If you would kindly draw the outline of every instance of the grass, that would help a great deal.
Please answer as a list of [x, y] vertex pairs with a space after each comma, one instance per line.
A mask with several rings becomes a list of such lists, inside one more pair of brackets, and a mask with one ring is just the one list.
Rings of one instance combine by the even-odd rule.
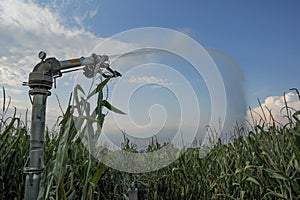
[[[149, 173], [132, 175], [109, 168], [92, 157], [82, 143], [81, 138], [90, 143], [92, 137], [98, 137], [98, 135], [78, 135], [75, 125], [76, 120], [83, 120], [79, 117], [75, 118], [70, 106], [61, 122], [59, 133], [54, 135], [47, 129], [45, 135], [45, 167], [40, 195], [42, 199], [126, 199], [131, 180], [134, 181], [139, 190], [139, 199], [250, 199], [300, 199], [300, 112], [298, 111], [293, 114], [287, 113], [291, 121], [285, 125], [279, 126], [274, 123], [266, 123], [262, 120], [253, 125], [253, 129], [244, 136], [236, 137], [230, 144], [223, 144], [219, 141], [204, 158], [198, 149], [189, 149], [177, 160], [172, 164], [162, 169]], [[10, 100], [6, 96], [4, 88], [3, 91], [4, 100], [0, 117], [0, 157], [1, 161], [0, 170], [0, 199], [22, 199], [24, 194], [24, 187], [25, 177], [23, 173], [23, 168], [29, 152], [29, 129], [16, 114], [16, 108], [11, 116], [7, 115]], [[92, 115], [98, 119], [97, 123], [101, 128], [105, 117], [102, 112], [102, 107], [106, 107], [111, 110], [119, 112], [104, 100], [102, 90], [105, 84], [96, 89], [93, 95], [98, 95], [98, 102], [101, 106], [94, 112], [84, 113], [84, 116]], [[77, 98], [79, 106], [87, 108], [86, 100]], [[88, 122], [85, 129], [91, 128]], [[126, 148], [130, 147], [127, 140]], [[147, 149], [156, 149], [151, 146]]]

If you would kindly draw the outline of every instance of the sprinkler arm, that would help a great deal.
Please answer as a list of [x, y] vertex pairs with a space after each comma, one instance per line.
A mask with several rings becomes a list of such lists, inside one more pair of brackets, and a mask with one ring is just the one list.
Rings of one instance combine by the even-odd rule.
[[[39, 53], [39, 57], [42, 61], [36, 65], [31, 73], [30, 73], [28, 82], [24, 82], [23, 85], [33, 88], [36, 86], [43, 86], [48, 89], [52, 89], [53, 80], [54, 78], [54, 87], [56, 87], [56, 78], [61, 77], [63, 73], [67, 73], [79, 70], [83, 70], [83, 74], [88, 78], [93, 78], [97, 73], [101, 74], [104, 78], [111, 77], [116, 77], [123, 76], [119, 72], [111, 69], [109, 65], [109, 56], [105, 55], [97, 55], [93, 53], [90, 57], [83, 57], [65, 60], [59, 61], [54, 57], [46, 58], [46, 53], [42, 51]], [[108, 73], [103, 73], [105, 69]]]
[[42, 61], [36, 65], [33, 70], [33, 72], [37, 72], [38, 71], [43, 72], [47, 72], [52, 73], [55, 77], [61, 73], [65, 73], [82, 69], [85, 70], [88, 66], [89, 70], [93, 69], [96, 73], [100, 73], [102, 75], [101, 73], [103, 69], [107, 69], [107, 71], [112, 74], [110, 76], [114, 77], [121, 76], [119, 72], [112, 70], [109, 65], [109, 56], [105, 55], [96, 55], [94, 52], [91, 56], [87, 57], [83, 57], [65, 60], [60, 61], [58, 60], [54, 57], [46, 58], [46, 53], [42, 51], [39, 53], [39, 57]]
[[[109, 67], [109, 56], [105, 55], [97, 55], [93, 53], [90, 57], [84, 57], [72, 59], [67, 60], [59, 61], [60, 65], [60, 69], [57, 70], [62, 71], [64, 72], [62, 73], [70, 72], [72, 71], [82, 69], [77, 67], [79, 67], [85, 66], [82, 68], [84, 71], [84, 75], [88, 77], [89, 78], [93, 77], [96, 73], [100, 73], [102, 76], [107, 77], [117, 77], [122, 75], [118, 72], [113, 70]], [[110, 73], [109, 75], [102, 72], [103, 69], [105, 69]]]

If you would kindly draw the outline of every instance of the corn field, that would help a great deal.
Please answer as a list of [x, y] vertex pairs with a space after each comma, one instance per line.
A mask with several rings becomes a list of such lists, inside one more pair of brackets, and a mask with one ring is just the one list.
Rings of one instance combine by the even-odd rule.
[[[264, 199], [300, 199], [300, 110], [294, 113], [290, 122], [284, 126], [277, 126], [270, 124], [266, 127], [265, 123], [261, 121], [243, 136], [236, 137], [231, 143], [223, 144], [219, 140], [205, 157], [200, 156], [199, 148], [189, 149], [177, 160], [173, 164], [154, 172], [142, 174], [130, 174], [112, 169], [101, 163], [90, 155], [77, 134], [72, 115], [69, 108], [60, 123], [60, 130], [56, 134], [47, 129], [45, 133], [45, 167], [40, 194], [41, 199], [55, 199], [59, 200], [68, 199], [128, 199], [127, 194], [132, 179], [139, 191], [139, 199]], [[23, 199], [25, 187], [25, 177], [23, 169], [29, 153], [29, 147], [30, 129], [27, 123], [17, 116], [17, 109], [8, 117], [9, 101], [3, 89], [3, 104], [0, 119], [0, 156], [1, 162], [0, 169], [0, 199]], [[102, 106], [114, 111], [118, 111], [103, 99], [103, 83], [93, 94], [98, 95], [98, 99]], [[101, 108], [97, 107], [98, 119], [104, 120]], [[160, 145], [152, 143], [148, 149], [155, 150]], [[83, 99], [80, 105], [84, 106]]]

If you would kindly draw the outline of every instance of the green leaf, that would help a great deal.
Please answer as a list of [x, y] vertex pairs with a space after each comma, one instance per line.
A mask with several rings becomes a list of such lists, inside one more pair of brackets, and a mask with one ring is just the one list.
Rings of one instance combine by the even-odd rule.
[[92, 179], [91, 178], [91, 182], [95, 185], [97, 185], [98, 182], [102, 176], [106, 169], [105, 165], [101, 163], [99, 168], [95, 173]]
[[74, 89], [77, 91], [78, 90], [82, 92], [84, 95], [85, 93], [82, 87], [78, 84], [77, 84]]
[[252, 177], [249, 177], [245, 180], [251, 182], [259, 186], [260, 186], [260, 184], [256, 179]]
[[106, 114], [102, 114], [98, 115], [97, 120], [98, 124], [102, 129], [103, 126], [105, 115]]
[[5, 113], [5, 107], [6, 109], [5, 103], [6, 105], [5, 100], [6, 102], [6, 96], [5, 89], [6, 88], [2, 87], [3, 91], [3, 107], [2, 105], [3, 111], [1, 112]]
[[281, 174], [276, 172], [277, 171], [275, 171], [271, 169], [264, 169], [265, 171], [269, 173], [270, 177], [277, 179], [286, 180], [288, 180], [288, 178]]
[[102, 102], [102, 106], [103, 106], [110, 110], [119, 114], [125, 114], [123, 115], [127, 114], [122, 111], [118, 109], [111, 105], [108, 101], [104, 100]]
[[88, 100], [90, 98], [100, 91], [102, 91], [104, 87], [108, 82], [110, 79], [111, 78], [107, 78], [99, 84], [87, 97]]
[[282, 199], [287, 199], [286, 195], [281, 194], [276, 192], [269, 189], [267, 189], [268, 193], [265, 194], [262, 199], [264, 199], [268, 196], [270, 195], [274, 197], [276, 197]]
[[10, 132], [13, 128], [14, 123], [17, 121], [18, 125], [17, 123], [17, 127], [19, 126], [20, 120], [19, 118], [15, 118], [16, 110], [16, 108], [12, 119], [8, 126], [6, 127], [3, 133], [1, 133], [1, 140], [4, 135], [5, 137], [5, 135], [10, 133]]
[[299, 120], [298, 115], [300, 115], [300, 111], [299, 110], [297, 111], [293, 114], [293, 118], [298, 122], [300, 122], [300, 118]]

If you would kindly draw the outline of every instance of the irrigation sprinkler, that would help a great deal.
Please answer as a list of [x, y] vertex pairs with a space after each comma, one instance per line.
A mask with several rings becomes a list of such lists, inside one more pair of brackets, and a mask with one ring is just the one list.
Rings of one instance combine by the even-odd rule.
[[118, 72], [113, 70], [109, 67], [109, 57], [106, 55], [99, 55], [93, 54], [89, 57], [84, 57], [60, 61], [54, 57], [46, 58], [46, 53], [41, 51], [39, 54], [40, 61], [33, 69], [29, 76], [28, 82], [23, 83], [24, 86], [29, 86], [30, 90], [29, 91], [30, 98], [32, 105], [32, 114], [31, 127], [30, 144], [29, 157], [28, 157], [24, 167], [24, 173], [26, 174], [25, 187], [25, 200], [33, 200], [38, 199], [41, 179], [44, 168], [44, 136], [45, 126], [46, 104], [47, 97], [51, 95], [52, 86], [56, 87], [56, 78], [61, 77], [65, 73], [66, 73], [78, 70], [83, 70], [83, 74], [88, 78], [92, 78], [98, 73], [105, 77], [117, 77], [122, 75]]

